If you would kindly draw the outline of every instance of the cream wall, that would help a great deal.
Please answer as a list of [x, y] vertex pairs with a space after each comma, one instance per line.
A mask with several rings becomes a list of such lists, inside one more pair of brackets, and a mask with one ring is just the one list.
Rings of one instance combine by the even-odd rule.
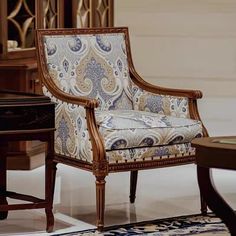
[[210, 135], [236, 135], [236, 27], [236, 0], [115, 0], [115, 26], [128, 26], [130, 33], [133, 58], [137, 71], [148, 81], [160, 85], [171, 87], [196, 89], [200, 89], [204, 94], [204, 98], [198, 102], [202, 119], [208, 129]]

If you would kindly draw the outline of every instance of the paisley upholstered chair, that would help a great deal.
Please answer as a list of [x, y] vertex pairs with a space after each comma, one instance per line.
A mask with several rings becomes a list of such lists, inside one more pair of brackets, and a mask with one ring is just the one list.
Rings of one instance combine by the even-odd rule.
[[[104, 225], [105, 191], [105, 177], [112, 172], [131, 171], [130, 202], [134, 203], [138, 170], [172, 166], [193, 163], [195, 159], [195, 149], [190, 145], [191, 140], [197, 137], [206, 136], [207, 132], [200, 119], [197, 107], [197, 99], [202, 97], [201, 91], [172, 89], [155, 86], [143, 80], [135, 71], [131, 57], [128, 29], [124, 27], [120, 28], [70, 29], [38, 30], [37, 35], [38, 62], [42, 78], [43, 92], [53, 100], [56, 104], [55, 162], [66, 164], [92, 172], [96, 179], [97, 228], [101, 231]], [[206, 206], [202, 199], [201, 212], [206, 213]]]

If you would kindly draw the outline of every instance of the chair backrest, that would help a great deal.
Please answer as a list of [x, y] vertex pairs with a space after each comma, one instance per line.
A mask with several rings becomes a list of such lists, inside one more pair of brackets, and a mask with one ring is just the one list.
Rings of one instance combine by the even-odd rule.
[[44, 46], [45, 64], [52, 80], [56, 86], [65, 92], [77, 96], [84, 96], [98, 99], [99, 103], [99, 110], [132, 109], [132, 94], [131, 90], [132, 84], [129, 73], [127, 53], [128, 35], [128, 30], [124, 27], [120, 28], [90, 29], [68, 29], [42, 30]]

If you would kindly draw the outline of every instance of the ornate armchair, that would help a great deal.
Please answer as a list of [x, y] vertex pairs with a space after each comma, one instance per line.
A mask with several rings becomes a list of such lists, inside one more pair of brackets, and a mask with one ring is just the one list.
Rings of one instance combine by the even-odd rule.
[[[37, 46], [38, 62], [42, 78], [43, 92], [56, 103], [56, 116], [55, 153], [54, 163], [63, 163], [92, 172], [96, 179], [97, 228], [101, 231], [104, 226], [105, 192], [105, 177], [112, 172], [130, 171], [131, 175], [130, 184], [130, 202], [134, 203], [138, 170], [172, 166], [193, 163], [195, 159], [195, 150], [190, 143], [193, 138], [207, 136], [207, 132], [200, 119], [197, 107], [197, 99], [202, 97], [201, 91], [171, 89], [155, 86], [143, 80], [136, 72], [132, 61], [129, 41], [128, 28], [116, 28], [73, 29], [37, 30]], [[206, 213], [206, 205], [202, 199], [201, 204], [202, 213]]]

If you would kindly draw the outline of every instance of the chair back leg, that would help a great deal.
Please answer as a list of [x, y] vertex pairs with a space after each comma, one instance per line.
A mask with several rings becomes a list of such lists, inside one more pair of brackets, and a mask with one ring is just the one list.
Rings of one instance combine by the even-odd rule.
[[[202, 215], [207, 215], [207, 204], [204, 198], [200, 188], [199, 187], [200, 193], [200, 198], [201, 210], [200, 208]], [[199, 171], [197, 167], [197, 173]]]
[[130, 203], [134, 203], [135, 201], [136, 195], [137, 179], [138, 175], [138, 171], [136, 169], [135, 171], [131, 171], [130, 174], [130, 197], [129, 195], [130, 199]]

